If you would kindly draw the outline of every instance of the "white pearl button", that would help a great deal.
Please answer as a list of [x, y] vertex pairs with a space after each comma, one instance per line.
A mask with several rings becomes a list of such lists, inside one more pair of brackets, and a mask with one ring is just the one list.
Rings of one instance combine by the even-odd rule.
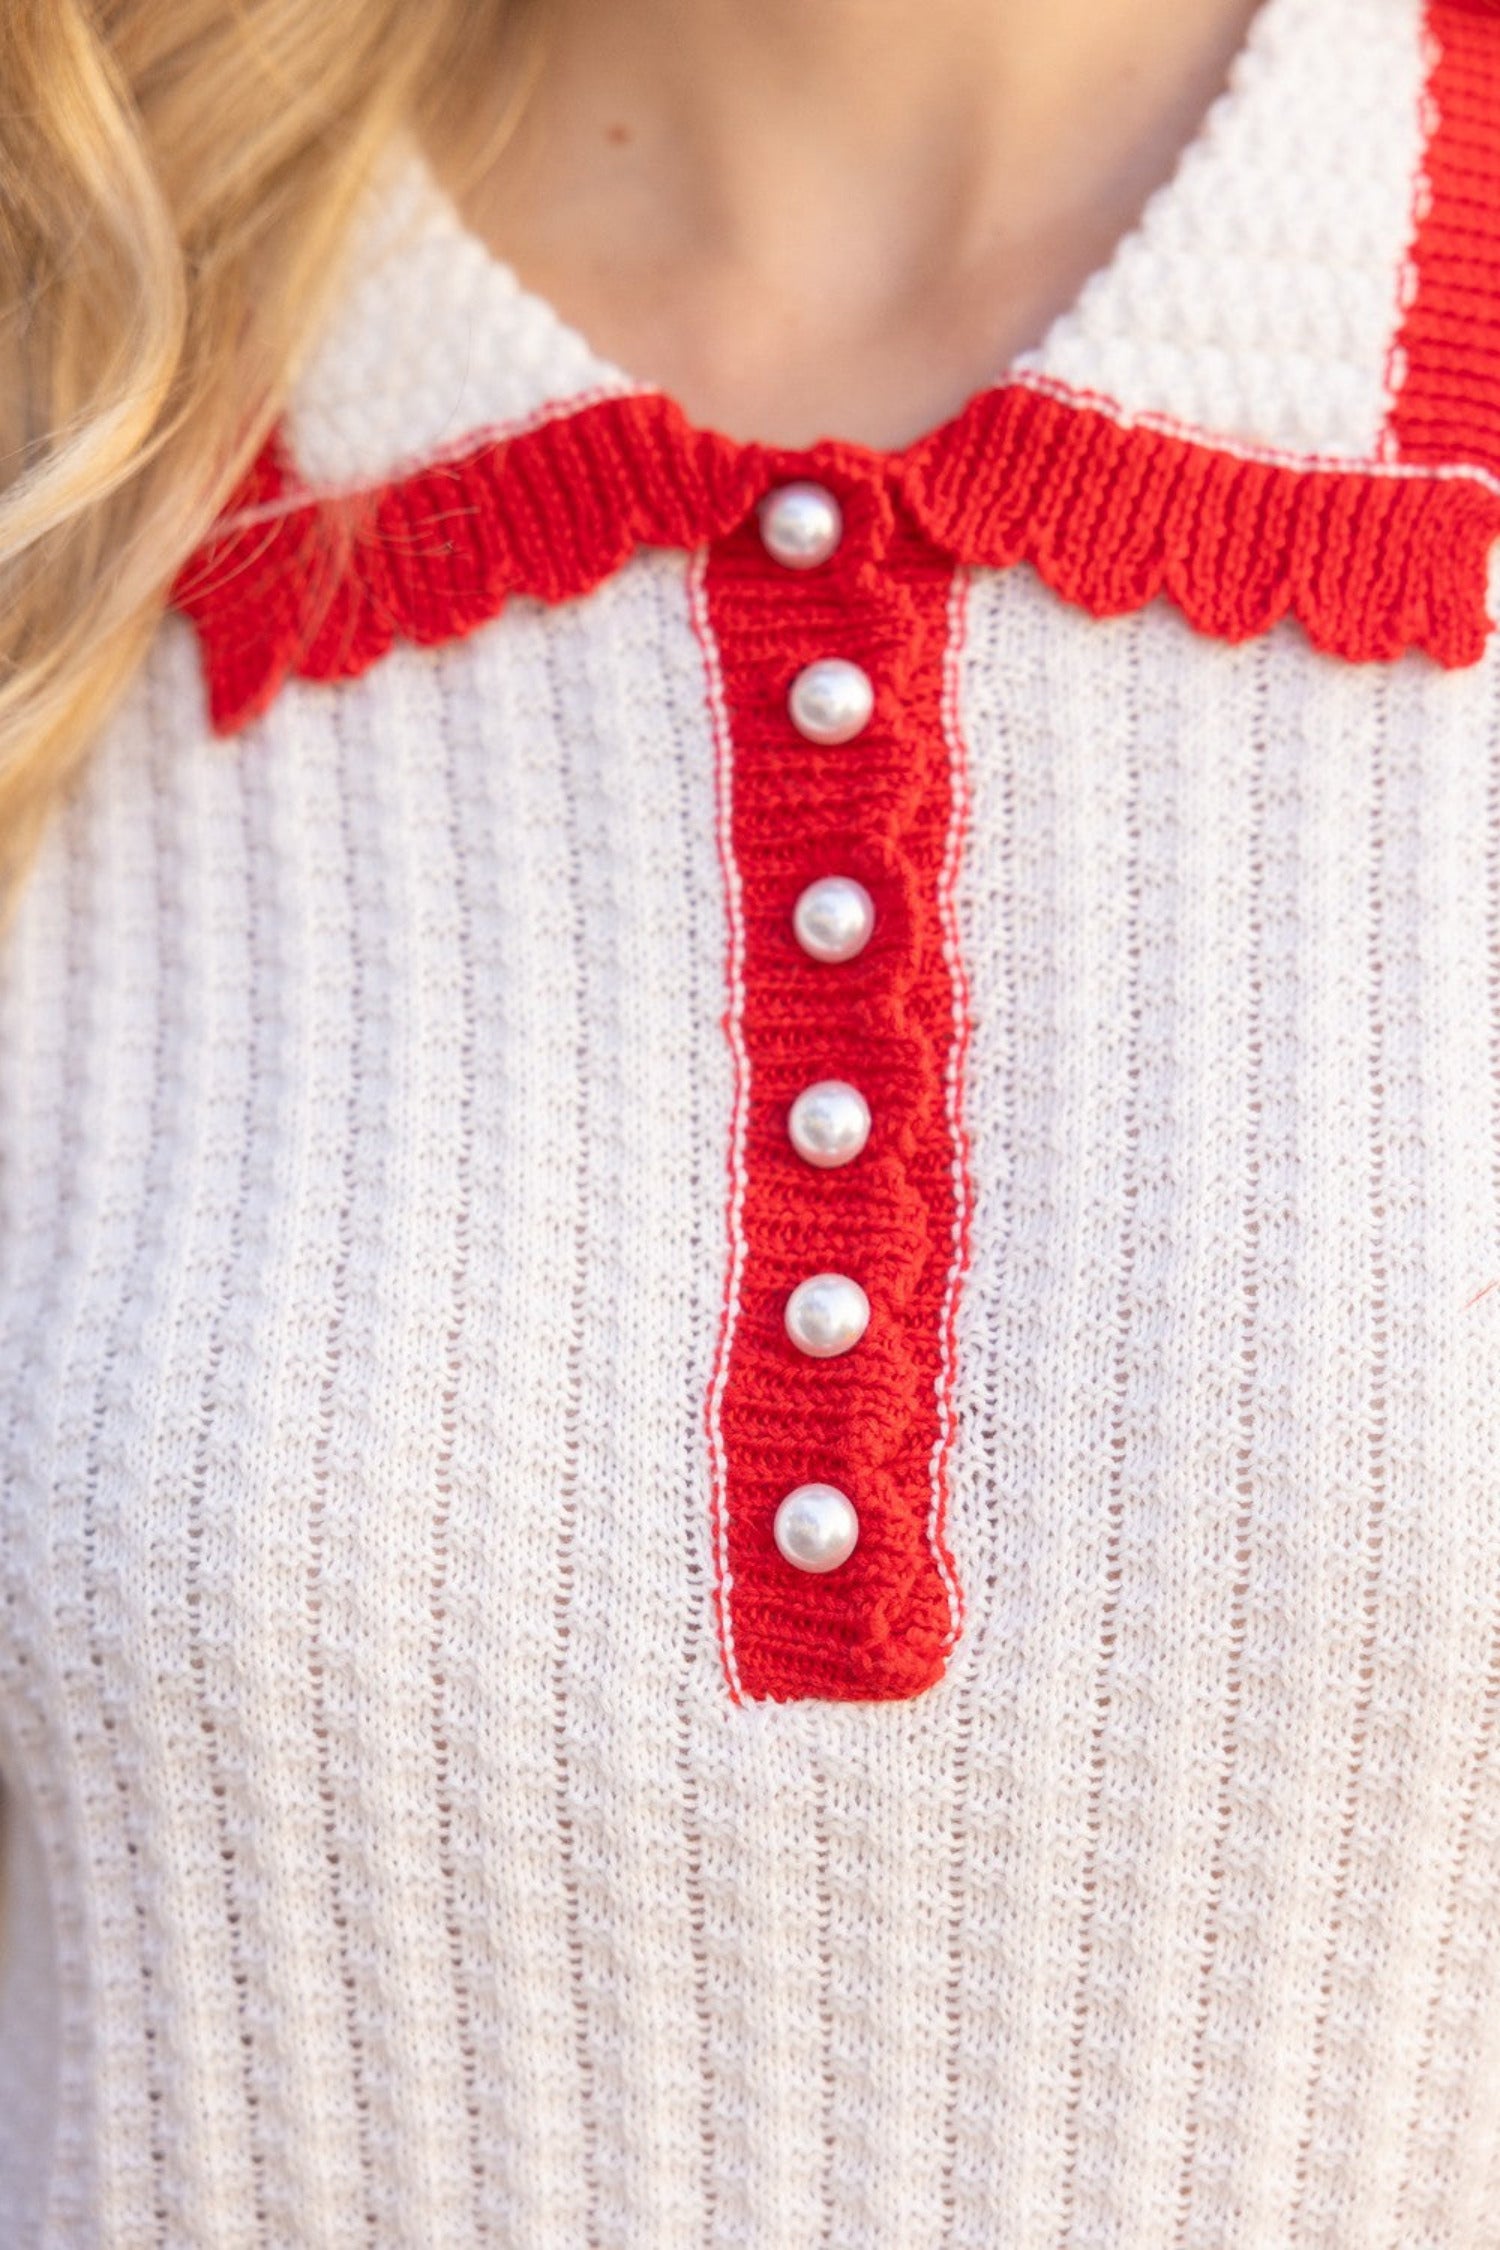
[[870, 1318], [870, 1304], [864, 1288], [847, 1276], [824, 1272], [805, 1279], [790, 1295], [785, 1310], [785, 1329], [792, 1343], [807, 1356], [820, 1359], [838, 1357], [854, 1348], [864, 1337]]
[[796, 1568], [811, 1573], [827, 1573], [847, 1562], [858, 1540], [859, 1528], [856, 1510], [841, 1489], [825, 1483], [811, 1483], [796, 1488], [784, 1498], [776, 1512], [773, 1529], [776, 1544], [783, 1557]]
[[804, 952], [819, 962], [840, 964], [857, 956], [868, 943], [875, 926], [874, 902], [865, 887], [849, 877], [825, 877], [809, 885], [797, 900], [793, 918], [795, 935]]
[[836, 551], [843, 533], [842, 514], [836, 498], [824, 488], [811, 482], [798, 482], [779, 488], [768, 495], [759, 507], [759, 521], [762, 541], [773, 559], [790, 569], [805, 570], [817, 567]]
[[841, 658], [827, 658], [810, 663], [794, 679], [789, 694], [789, 711], [794, 726], [805, 739], [820, 745], [838, 745], [850, 741], [867, 726], [874, 708], [874, 690], [868, 675], [857, 665]]
[[872, 1127], [869, 1106], [858, 1089], [841, 1080], [818, 1081], [804, 1090], [793, 1103], [788, 1118], [789, 1135], [799, 1156], [817, 1168], [838, 1168], [861, 1155]]

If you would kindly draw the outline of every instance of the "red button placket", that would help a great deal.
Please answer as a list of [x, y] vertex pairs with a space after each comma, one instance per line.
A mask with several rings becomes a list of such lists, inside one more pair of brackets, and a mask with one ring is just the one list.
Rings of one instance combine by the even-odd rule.
[[[904, 516], [886, 478], [825, 474], [844, 518], [837, 548], [814, 567], [777, 558], [763, 510], [710, 548], [702, 594], [722, 692], [722, 833], [732, 919], [730, 1028], [741, 1078], [731, 1178], [731, 1290], [711, 1408], [724, 1653], [734, 1691], [749, 1698], [895, 1699], [918, 1693], [939, 1677], [959, 1627], [960, 1599], [942, 1534], [953, 1329], [967, 1218], [960, 1094], [964, 1015], [952, 901], [964, 802], [953, 692], [960, 599], [952, 563]], [[809, 947], [799, 935], [799, 901], [832, 878], [854, 887], [834, 896], [847, 918], [863, 890], [875, 910], [867, 943]], [[874, 689], [869, 716], [840, 742], [813, 739], [859, 717], [858, 672]], [[853, 1097], [863, 1098], [870, 1124], [863, 1146]], [[826, 1281], [808, 1327], [807, 1291]], [[858, 1334], [858, 1293], [868, 1302], [868, 1325]], [[857, 672], [812, 675], [831, 661]]]

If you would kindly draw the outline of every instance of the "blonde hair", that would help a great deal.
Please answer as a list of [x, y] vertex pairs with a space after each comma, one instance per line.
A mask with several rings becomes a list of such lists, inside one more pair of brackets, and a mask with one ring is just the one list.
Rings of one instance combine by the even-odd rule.
[[266, 434], [337, 266], [337, 251], [381, 153], [399, 124], [428, 125], [441, 105], [445, 146], [471, 122], [452, 109], [461, 88], [491, 85], [520, 8], [497, 0], [4, 0], [0, 16], [0, 914], [13, 900], [42, 828], [142, 655], [179, 566], [198, 544]]

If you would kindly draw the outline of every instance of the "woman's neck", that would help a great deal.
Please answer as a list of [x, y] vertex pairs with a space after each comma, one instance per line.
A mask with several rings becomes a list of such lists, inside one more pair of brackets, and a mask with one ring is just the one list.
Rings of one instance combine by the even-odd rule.
[[1196, 128], [1246, 33], [1253, 0], [927, 0], [552, 0], [538, 77], [518, 131], [461, 200], [472, 225], [607, 356], [677, 395], [697, 420], [793, 445], [827, 433], [899, 445], [945, 415], [1039, 336], [1108, 253]]

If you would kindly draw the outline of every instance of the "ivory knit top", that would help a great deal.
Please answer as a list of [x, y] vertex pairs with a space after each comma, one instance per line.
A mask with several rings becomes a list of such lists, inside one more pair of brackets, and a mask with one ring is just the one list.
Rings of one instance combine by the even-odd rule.
[[1266, 0], [1230, 88], [1143, 219], [1033, 355], [904, 453], [731, 445], [606, 364], [466, 234], [415, 158], [395, 159], [289, 415], [43, 850], [1, 970], [0, 1728], [7, 1862], [0, 1978], [0, 2241], [59, 2250], [699, 2250], [1497, 2250], [1500, 2208], [1500, 694], [1485, 578], [1500, 519], [1500, 17], [1478, 0]]

